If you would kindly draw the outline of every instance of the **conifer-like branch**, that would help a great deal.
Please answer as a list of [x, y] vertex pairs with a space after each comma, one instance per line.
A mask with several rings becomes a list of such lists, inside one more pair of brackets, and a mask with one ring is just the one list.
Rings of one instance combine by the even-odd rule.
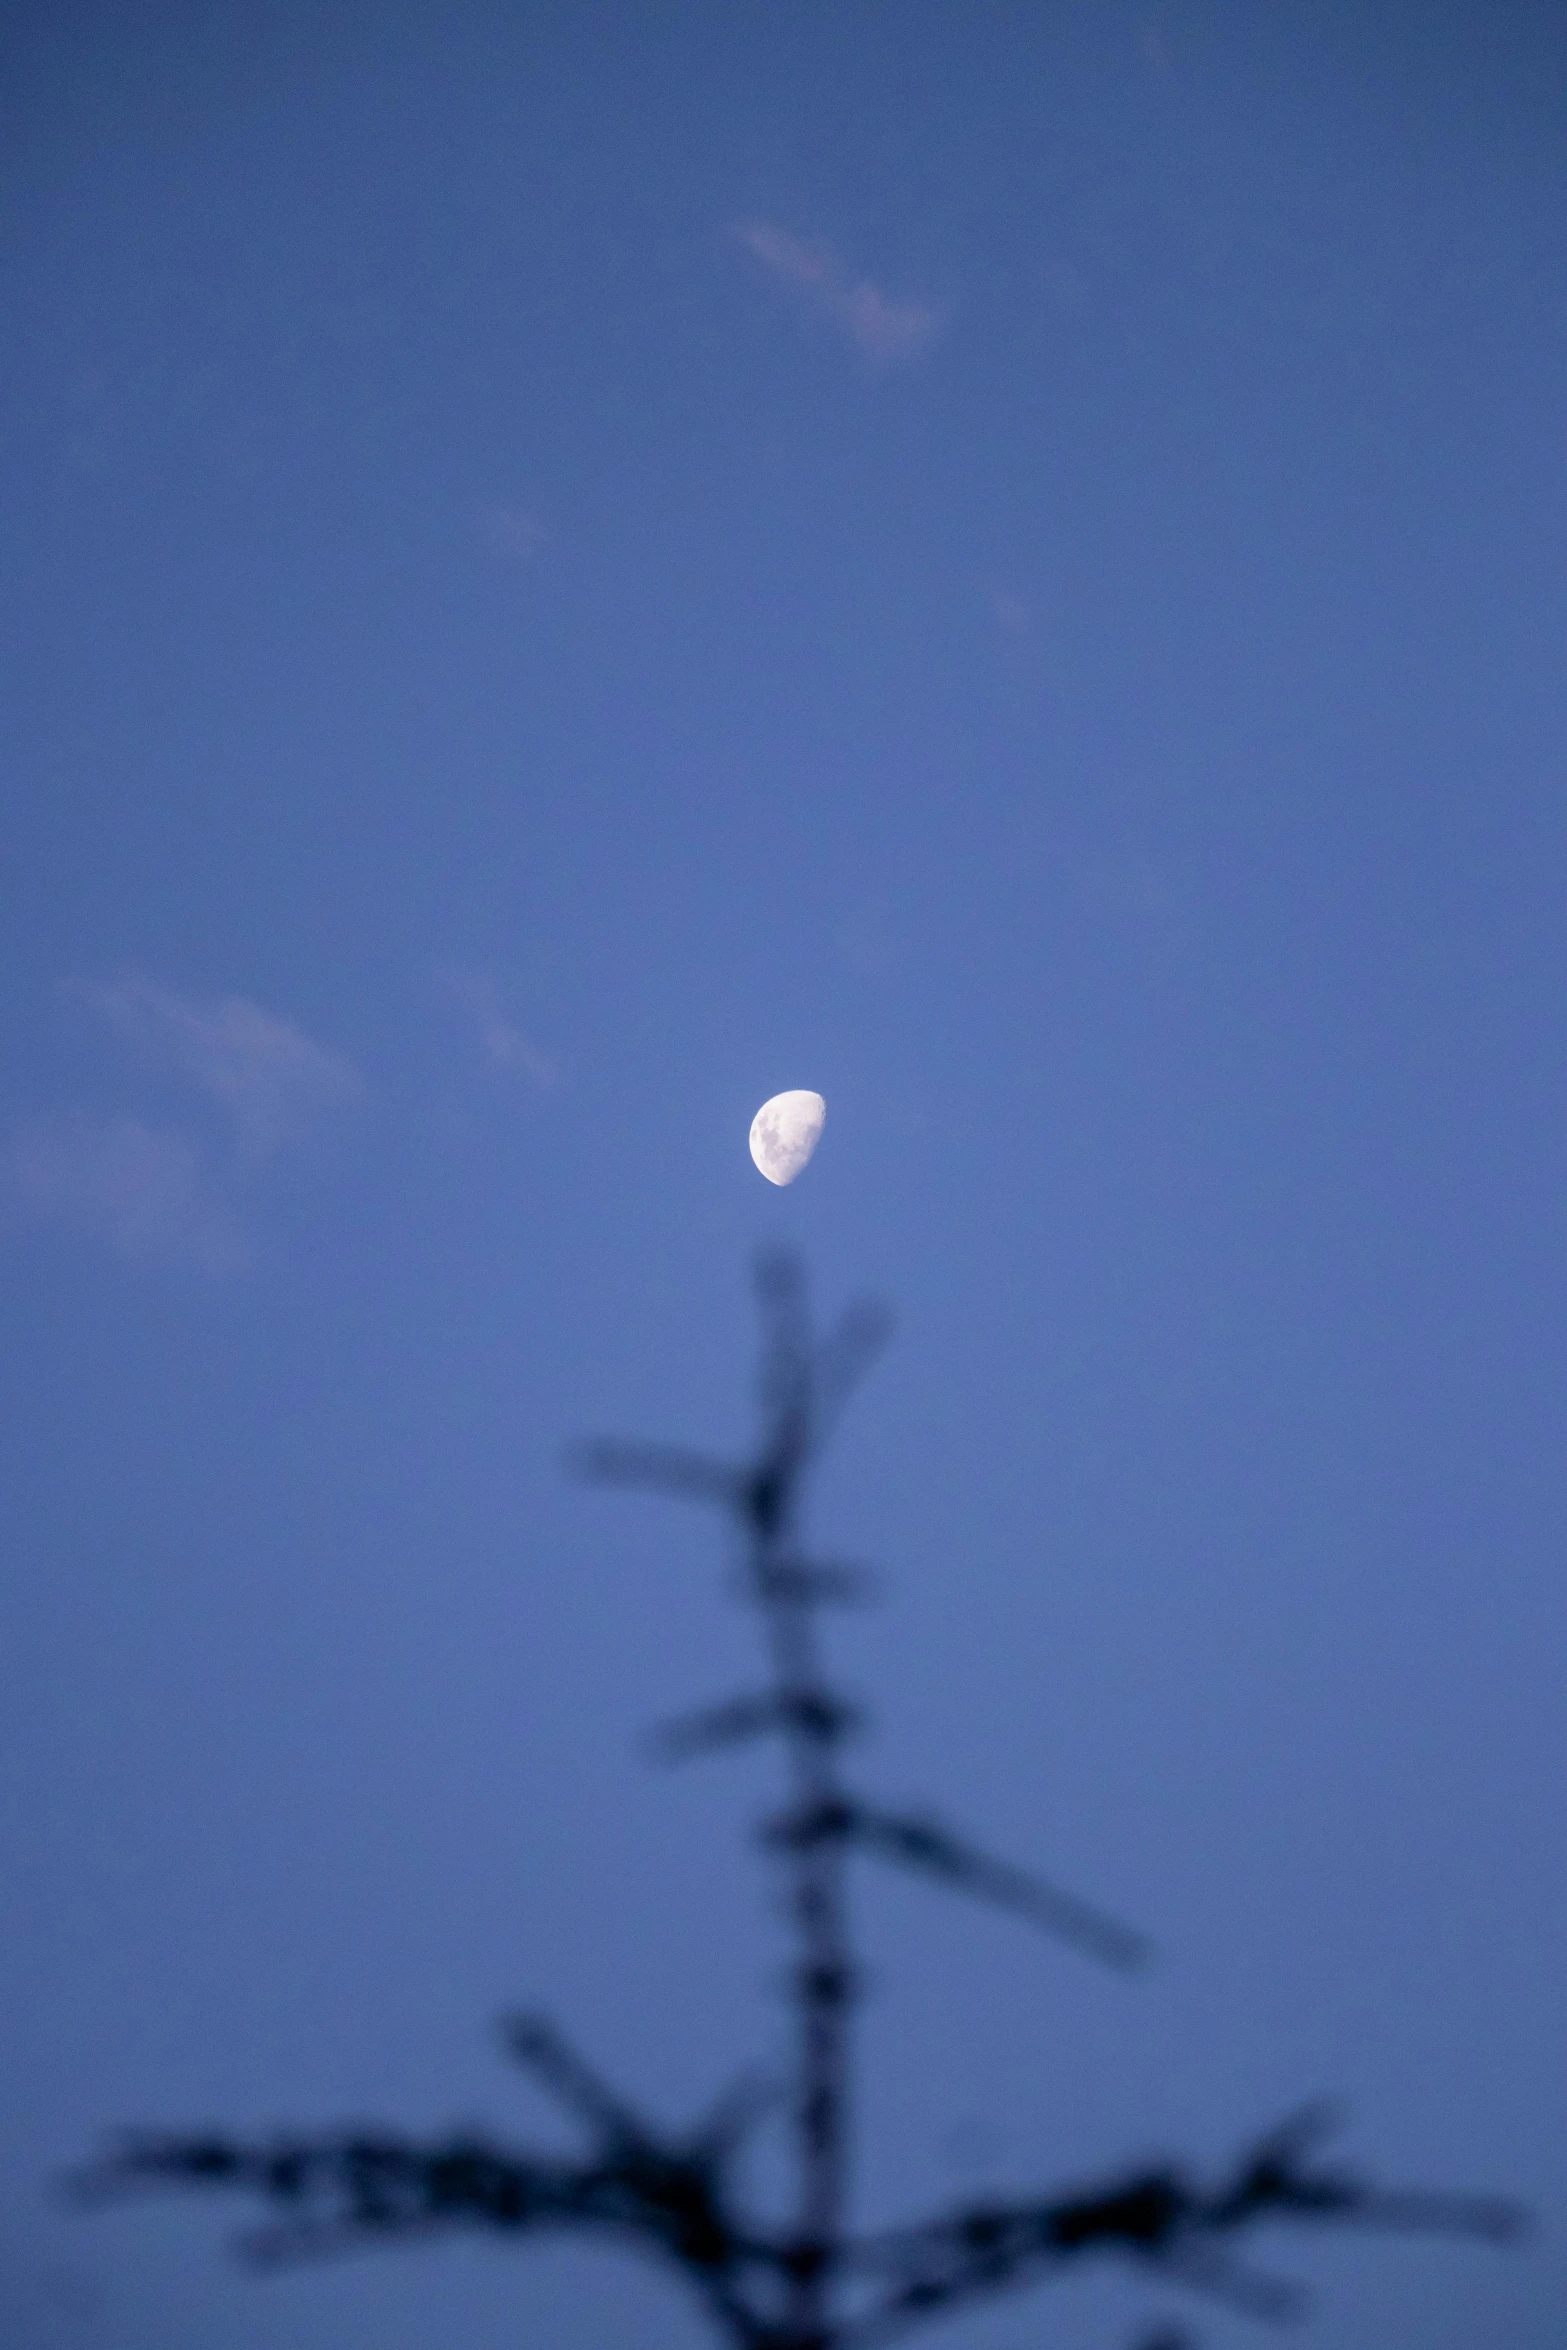
[[758, 1269], [764, 1324], [761, 1443], [751, 1460], [732, 1464], [677, 1448], [601, 1439], [580, 1449], [576, 1465], [589, 1478], [716, 1504], [739, 1532], [746, 1592], [761, 1615], [772, 1678], [764, 1689], [699, 1709], [656, 1732], [657, 1751], [675, 1761], [769, 1735], [781, 1741], [789, 1800], [761, 1831], [785, 1882], [797, 1956], [791, 1979], [796, 2054], [787, 2096], [796, 2162], [796, 2207], [782, 2226], [748, 2217], [737, 2173], [744, 2140], [779, 2089], [746, 2076], [688, 2136], [664, 2136], [594, 2072], [547, 2019], [519, 2015], [502, 2025], [506, 2047], [565, 2108], [588, 2141], [582, 2161], [514, 2150], [468, 2134], [426, 2145], [362, 2129], [250, 2147], [217, 2134], [130, 2138], [73, 2183], [85, 2199], [166, 2183], [243, 2190], [270, 2208], [270, 2223], [243, 2240], [252, 2257], [273, 2262], [471, 2226], [506, 2234], [591, 2228], [636, 2241], [683, 2272], [720, 2330], [742, 2350], [875, 2350], [918, 2324], [1096, 2253], [1119, 2254], [1260, 2319], [1283, 2318], [1299, 2304], [1296, 2289], [1237, 2265], [1231, 2248], [1242, 2229], [1264, 2219], [1327, 2220], [1509, 2240], [1523, 2224], [1516, 2208], [1499, 2200], [1373, 2189], [1350, 2174], [1309, 2168], [1305, 2158], [1332, 2118], [1318, 2105], [1292, 2116], [1241, 2156], [1230, 2178], [1207, 2190], [1177, 2167], [1135, 2171], [1068, 2195], [960, 2206], [904, 2228], [856, 2236], [847, 2230], [850, 2023], [861, 1976], [847, 1927], [847, 1863], [861, 1850], [1008, 1909], [1098, 1961], [1124, 1970], [1149, 1956], [1147, 1939], [1081, 1899], [978, 1849], [924, 1813], [889, 1811], [849, 1790], [839, 1751], [861, 1716], [825, 1676], [816, 1611], [861, 1589], [860, 1571], [806, 1556], [798, 1533], [803, 1480], [843, 1405], [889, 1331], [875, 1305], [853, 1306], [825, 1342], [812, 1338], [802, 1274], [791, 1256], [771, 1256]]

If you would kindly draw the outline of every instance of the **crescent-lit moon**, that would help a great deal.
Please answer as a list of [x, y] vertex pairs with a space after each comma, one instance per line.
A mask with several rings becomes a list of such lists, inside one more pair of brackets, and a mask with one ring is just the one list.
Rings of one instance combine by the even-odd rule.
[[822, 1096], [810, 1090], [792, 1090], [778, 1094], [765, 1102], [750, 1125], [749, 1151], [758, 1170], [770, 1182], [781, 1187], [792, 1183], [808, 1164], [824, 1127], [826, 1106]]

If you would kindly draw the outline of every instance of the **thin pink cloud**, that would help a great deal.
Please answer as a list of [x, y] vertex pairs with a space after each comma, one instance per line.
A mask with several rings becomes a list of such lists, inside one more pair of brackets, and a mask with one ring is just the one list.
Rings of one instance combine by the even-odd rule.
[[242, 1152], [255, 1159], [268, 1157], [322, 1112], [357, 1102], [366, 1091], [360, 1074], [344, 1056], [312, 1040], [291, 1023], [238, 996], [206, 1002], [183, 998], [140, 978], [130, 975], [108, 985], [85, 981], [68, 982], [67, 992], [101, 1017], [147, 1061], [178, 1073], [226, 1114]]
[[322, 1119], [364, 1098], [365, 1082], [350, 1061], [247, 999], [190, 1000], [133, 975], [109, 984], [78, 980], [61, 983], [65, 996], [88, 1009], [124, 1042], [145, 1079], [173, 1081], [184, 1102], [175, 1122], [151, 1122], [140, 1115], [85, 1108], [25, 1118], [0, 1145], [0, 1209], [31, 1224], [50, 1223], [87, 1235], [133, 1263], [225, 1273], [249, 1261], [251, 1244], [238, 1211], [262, 1183], [275, 1158], [305, 1142]]
[[235, 1270], [249, 1254], [243, 1236], [217, 1194], [205, 1155], [196, 1143], [174, 1129], [153, 1127], [134, 1117], [108, 1117], [77, 1111], [24, 1121], [0, 1156], [0, 1184], [14, 1208], [30, 1221], [62, 1224], [109, 1246], [122, 1257], [144, 1266], [185, 1267], [209, 1273]]
[[558, 1082], [559, 1073], [552, 1061], [504, 1014], [498, 984], [484, 973], [444, 967], [435, 973], [438, 985], [469, 1019], [484, 1057], [496, 1071], [526, 1076], [538, 1088], [549, 1089]]
[[735, 223], [731, 234], [765, 267], [800, 290], [831, 317], [869, 357], [888, 362], [909, 356], [930, 339], [939, 323], [934, 309], [913, 300], [893, 300], [868, 280], [854, 280], [829, 246], [806, 242], [772, 223]]
[[521, 565], [532, 561], [546, 542], [549, 534], [537, 518], [525, 509], [501, 503], [489, 503], [478, 508], [478, 517], [483, 534], [493, 555], [502, 562]]

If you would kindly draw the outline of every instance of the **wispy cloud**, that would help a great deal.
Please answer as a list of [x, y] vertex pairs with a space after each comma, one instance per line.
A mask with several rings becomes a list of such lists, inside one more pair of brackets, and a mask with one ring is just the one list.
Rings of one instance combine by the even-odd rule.
[[502, 503], [490, 503], [480, 506], [478, 517], [481, 531], [492, 554], [502, 562], [516, 564], [531, 562], [549, 538], [545, 527], [526, 509]]
[[244, 998], [192, 1001], [135, 976], [108, 984], [79, 980], [63, 983], [62, 994], [100, 1019], [128, 1048], [139, 1093], [149, 1078], [171, 1080], [188, 1099], [183, 1116], [153, 1124], [136, 1108], [115, 1113], [85, 1108], [24, 1119], [0, 1152], [0, 1187], [14, 1210], [33, 1220], [58, 1222], [106, 1243], [132, 1261], [222, 1272], [240, 1265], [250, 1252], [236, 1199], [278, 1153], [299, 1142], [322, 1114], [362, 1099], [365, 1084], [350, 1061]]
[[1034, 610], [1026, 601], [999, 584], [991, 583], [987, 592], [992, 614], [998, 626], [1012, 636], [1025, 637], [1032, 632], [1034, 625]]
[[32, 1220], [62, 1223], [106, 1244], [131, 1261], [152, 1266], [186, 1266], [209, 1272], [228, 1272], [243, 1263], [248, 1252], [241, 1230], [216, 1193], [207, 1159], [196, 1141], [173, 1129], [152, 1127], [133, 1117], [106, 1117], [81, 1110], [24, 1120], [0, 1155], [0, 1176], [13, 1207]]
[[794, 286], [830, 316], [868, 356], [885, 362], [909, 356], [931, 338], [938, 323], [936, 311], [917, 301], [891, 299], [869, 280], [855, 279], [828, 245], [802, 240], [772, 223], [734, 223], [732, 233], [760, 264]]
[[435, 975], [442, 992], [464, 1013], [471, 1024], [484, 1057], [495, 1070], [523, 1076], [545, 1090], [558, 1083], [558, 1069], [504, 1013], [497, 983], [490, 977], [474, 971], [442, 967]]
[[265, 1158], [296, 1137], [317, 1114], [361, 1100], [365, 1089], [359, 1073], [345, 1057], [311, 1040], [297, 1027], [238, 996], [206, 1004], [193, 1002], [133, 976], [108, 985], [85, 981], [68, 982], [66, 993], [98, 1014], [149, 1064], [184, 1078], [229, 1118], [237, 1145], [251, 1158]]

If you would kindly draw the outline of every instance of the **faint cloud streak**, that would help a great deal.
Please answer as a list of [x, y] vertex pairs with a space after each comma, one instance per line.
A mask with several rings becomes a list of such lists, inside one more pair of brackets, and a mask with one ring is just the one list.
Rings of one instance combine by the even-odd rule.
[[870, 358], [889, 362], [910, 356], [931, 338], [938, 324], [936, 311], [917, 301], [891, 299], [868, 280], [854, 280], [829, 246], [806, 242], [772, 223], [734, 223], [731, 233], [762, 266], [798, 289], [831, 317]]
[[1004, 587], [993, 583], [988, 591], [992, 614], [997, 624], [1009, 634], [1018, 637], [1027, 637], [1034, 627], [1034, 615], [1030, 605]]
[[532, 514], [523, 509], [492, 502], [479, 509], [480, 526], [492, 554], [500, 561], [515, 564], [527, 564], [538, 554], [549, 536], [545, 528]]
[[558, 1083], [559, 1073], [554, 1063], [504, 1014], [497, 982], [482, 973], [442, 967], [435, 975], [442, 992], [468, 1017], [486, 1061], [498, 1071], [523, 1075], [541, 1089], [550, 1089]]
[[110, 1118], [80, 1111], [25, 1119], [0, 1157], [0, 1170], [13, 1203], [31, 1220], [61, 1222], [106, 1243], [120, 1255], [143, 1265], [184, 1266], [215, 1273], [237, 1269], [249, 1254], [241, 1233], [212, 1190], [209, 1171], [199, 1147], [179, 1131], [152, 1127], [133, 1117]]
[[256, 1159], [269, 1157], [320, 1112], [357, 1103], [365, 1093], [363, 1078], [345, 1057], [314, 1042], [296, 1027], [239, 996], [200, 1005], [138, 978], [128, 977], [110, 985], [84, 981], [67, 982], [67, 994], [96, 1012], [149, 1062], [185, 1078], [228, 1116], [243, 1152]]
[[110, 984], [80, 980], [61, 983], [66, 999], [86, 1008], [121, 1040], [146, 1073], [171, 1077], [196, 1097], [208, 1118], [153, 1124], [134, 1111], [115, 1114], [85, 1108], [24, 1118], [0, 1152], [0, 1193], [27, 1221], [60, 1223], [106, 1244], [133, 1263], [227, 1273], [246, 1262], [251, 1248], [232, 1203], [234, 1188], [300, 1139], [319, 1116], [361, 1100], [365, 1083], [351, 1062], [243, 997], [199, 1003], [131, 975]]

